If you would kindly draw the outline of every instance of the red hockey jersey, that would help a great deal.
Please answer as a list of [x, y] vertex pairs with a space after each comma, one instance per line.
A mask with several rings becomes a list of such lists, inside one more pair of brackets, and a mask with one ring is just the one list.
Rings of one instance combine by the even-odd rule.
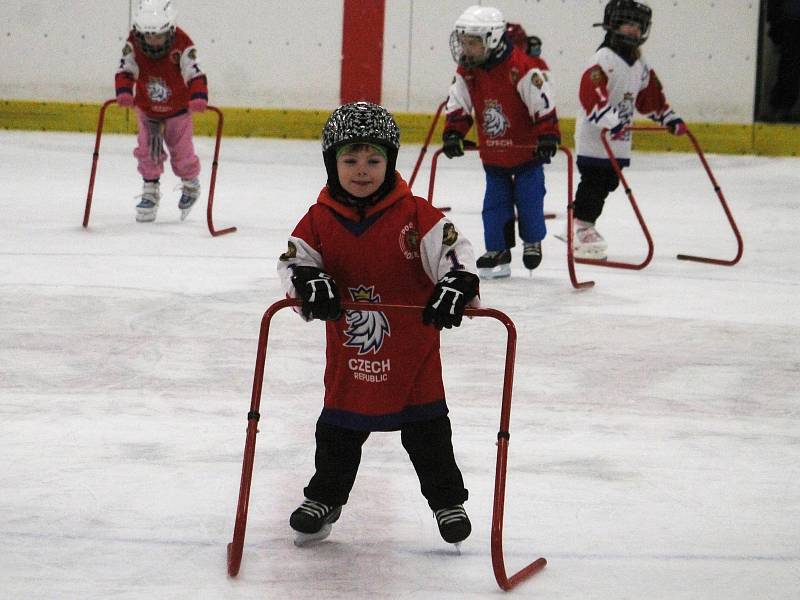
[[[432, 293], [435, 282], [454, 269], [473, 272], [474, 256], [471, 244], [441, 212], [423, 199], [413, 196], [406, 182], [396, 173], [397, 184], [387, 196], [367, 211], [362, 221], [354, 210], [332, 199], [326, 186], [290, 236], [287, 252], [280, 257], [277, 269], [289, 297], [297, 297], [291, 278], [293, 266], [312, 266], [322, 269], [333, 278], [345, 301], [424, 306]], [[324, 407], [320, 419], [325, 422], [352, 429], [372, 431], [396, 430], [405, 422], [430, 419], [447, 414], [439, 351], [439, 330], [422, 323], [421, 311], [348, 311], [339, 320], [326, 322], [326, 358]]]
[[528, 56], [515, 46], [506, 58], [489, 68], [479, 68], [469, 69], [459, 66], [450, 89], [447, 103], [445, 131], [451, 130], [466, 135], [473, 122], [473, 112], [477, 120], [480, 157], [485, 164], [502, 167], [514, 167], [534, 160], [533, 148], [539, 135], [560, 135], [554, 96], [549, 79], [547, 64], [539, 58]]
[[163, 58], [153, 59], [147, 56], [140, 50], [132, 31], [123, 49], [115, 80], [117, 94], [124, 92], [133, 93], [135, 85], [134, 104], [152, 118], [168, 118], [187, 110], [189, 100], [196, 98], [208, 99], [207, 78], [197, 62], [197, 51], [188, 35], [181, 28], [176, 28], [173, 44], [169, 52]]

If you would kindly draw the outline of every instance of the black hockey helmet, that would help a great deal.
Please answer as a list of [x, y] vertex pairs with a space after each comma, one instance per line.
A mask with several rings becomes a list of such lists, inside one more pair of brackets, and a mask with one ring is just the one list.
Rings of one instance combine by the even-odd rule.
[[[328, 185], [333, 197], [350, 205], [361, 206], [377, 203], [394, 185], [396, 162], [400, 144], [400, 131], [392, 115], [382, 106], [366, 101], [359, 101], [342, 105], [333, 111], [323, 128], [322, 137], [322, 148], [324, 161], [328, 177]], [[336, 154], [338, 149], [344, 146], [359, 143], [378, 145], [386, 151], [387, 161], [386, 179], [377, 192], [369, 198], [354, 198], [345, 192], [339, 182], [336, 164]]]
[[[605, 8], [603, 22], [594, 26], [602, 26], [609, 34], [609, 40], [612, 46], [635, 48], [645, 43], [650, 33], [652, 14], [652, 10], [645, 2], [633, 0], [610, 0]], [[640, 25], [641, 34], [639, 38], [629, 37], [618, 32], [619, 27], [625, 23], [636, 23]]]
[[542, 46], [542, 42], [541, 38], [535, 35], [532, 35], [527, 38], [528, 43], [527, 54], [534, 57], [539, 57], [541, 54]]

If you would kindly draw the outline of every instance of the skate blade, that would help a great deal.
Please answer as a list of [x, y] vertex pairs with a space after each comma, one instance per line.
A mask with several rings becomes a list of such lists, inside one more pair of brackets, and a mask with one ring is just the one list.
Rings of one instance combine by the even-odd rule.
[[606, 260], [607, 260], [607, 252], [600, 250], [585, 249], [580, 251], [574, 250], [573, 253], [574, 258], [579, 259]]
[[500, 278], [509, 277], [511, 273], [510, 264], [505, 264], [492, 268], [478, 268], [479, 275], [481, 279], [495, 279]]
[[317, 533], [309, 533], [295, 532], [294, 546], [303, 547], [308, 545], [312, 545], [325, 539], [330, 535], [332, 528], [332, 524], [325, 524]]
[[181, 222], [185, 221], [191, 211], [191, 206], [190, 208], [184, 209], [180, 209], [180, 220]]
[[[607, 259], [607, 253], [605, 249], [594, 249], [590, 247], [588, 248], [578, 249], [573, 246], [573, 257], [582, 259], [605, 260]], [[553, 236], [566, 244], [568, 241], [567, 236], [558, 234]]]
[[155, 221], [156, 217], [156, 212], [137, 212], [136, 217], [136, 222], [151, 222]]

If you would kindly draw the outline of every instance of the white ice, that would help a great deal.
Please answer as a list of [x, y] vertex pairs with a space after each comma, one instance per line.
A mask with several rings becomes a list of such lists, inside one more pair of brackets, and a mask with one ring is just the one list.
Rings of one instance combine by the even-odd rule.
[[[132, 155], [133, 136], [104, 136], [89, 227], [81, 228], [94, 135], [0, 131], [0, 599], [486, 598], [503, 596], [493, 577], [489, 544], [505, 330], [493, 319], [476, 319], [442, 335], [445, 372], [456, 450], [471, 496], [466, 505], [475, 529], [458, 554], [441, 540], [397, 434], [372, 435], [350, 500], [328, 540], [313, 548], [295, 548], [287, 522], [313, 469], [314, 423], [322, 402], [323, 327], [283, 310], [273, 319], [244, 555], [238, 578], [226, 575], [226, 546], [232, 537], [260, 319], [267, 306], [282, 296], [274, 267], [289, 233], [325, 182], [319, 147], [311, 141], [223, 139], [213, 219], [217, 228], [237, 226], [239, 232], [212, 239], [207, 230], [203, 203], [181, 224], [173, 174], [163, 177], [164, 198], [155, 224], [133, 221], [140, 182]], [[566, 181], [563, 155], [547, 168], [548, 209], [558, 215], [544, 244], [544, 263], [530, 278], [516, 247], [511, 280], [482, 283], [483, 304], [502, 310], [517, 324], [518, 340], [505, 511], [505, 560], [509, 575], [542, 555], [548, 568], [512, 592], [516, 597], [558, 599], [795, 599], [800, 588], [800, 407], [798, 159], [709, 155], [709, 160], [744, 236], [744, 258], [734, 268], [677, 261], [680, 252], [730, 259], [736, 243], [704, 171], [694, 154], [637, 154], [627, 175], [655, 240], [655, 259], [641, 272], [578, 265], [578, 277], [597, 281], [593, 290], [575, 291], [569, 283], [563, 243], [551, 237], [565, 226]], [[482, 252], [482, 172], [475, 155], [441, 164], [434, 203], [452, 206], [451, 217]], [[639, 262], [645, 255], [644, 241], [622, 190], [614, 193], [599, 224], [614, 258]], [[198, 137], [206, 196], [214, 140]], [[420, 146], [402, 149], [399, 168], [407, 178]], [[429, 172], [424, 169], [414, 190], [424, 195]]]

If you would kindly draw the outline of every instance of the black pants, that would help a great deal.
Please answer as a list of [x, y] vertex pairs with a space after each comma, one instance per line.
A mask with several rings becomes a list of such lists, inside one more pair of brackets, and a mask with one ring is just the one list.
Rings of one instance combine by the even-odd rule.
[[578, 169], [581, 177], [575, 196], [573, 216], [576, 218], [594, 224], [601, 214], [604, 206], [605, 201], [609, 194], [619, 186], [619, 179], [612, 166], [579, 165]]
[[[430, 420], [405, 424], [401, 429], [401, 441], [409, 455], [420, 482], [422, 493], [431, 509], [435, 510], [463, 503], [468, 497], [468, 492], [464, 487], [462, 475], [456, 463], [453, 451], [451, 425], [447, 415]], [[360, 462], [362, 446], [371, 432], [346, 429], [317, 421], [316, 433], [315, 473], [304, 491], [306, 498], [330, 505], [344, 505], [354, 484]]]

